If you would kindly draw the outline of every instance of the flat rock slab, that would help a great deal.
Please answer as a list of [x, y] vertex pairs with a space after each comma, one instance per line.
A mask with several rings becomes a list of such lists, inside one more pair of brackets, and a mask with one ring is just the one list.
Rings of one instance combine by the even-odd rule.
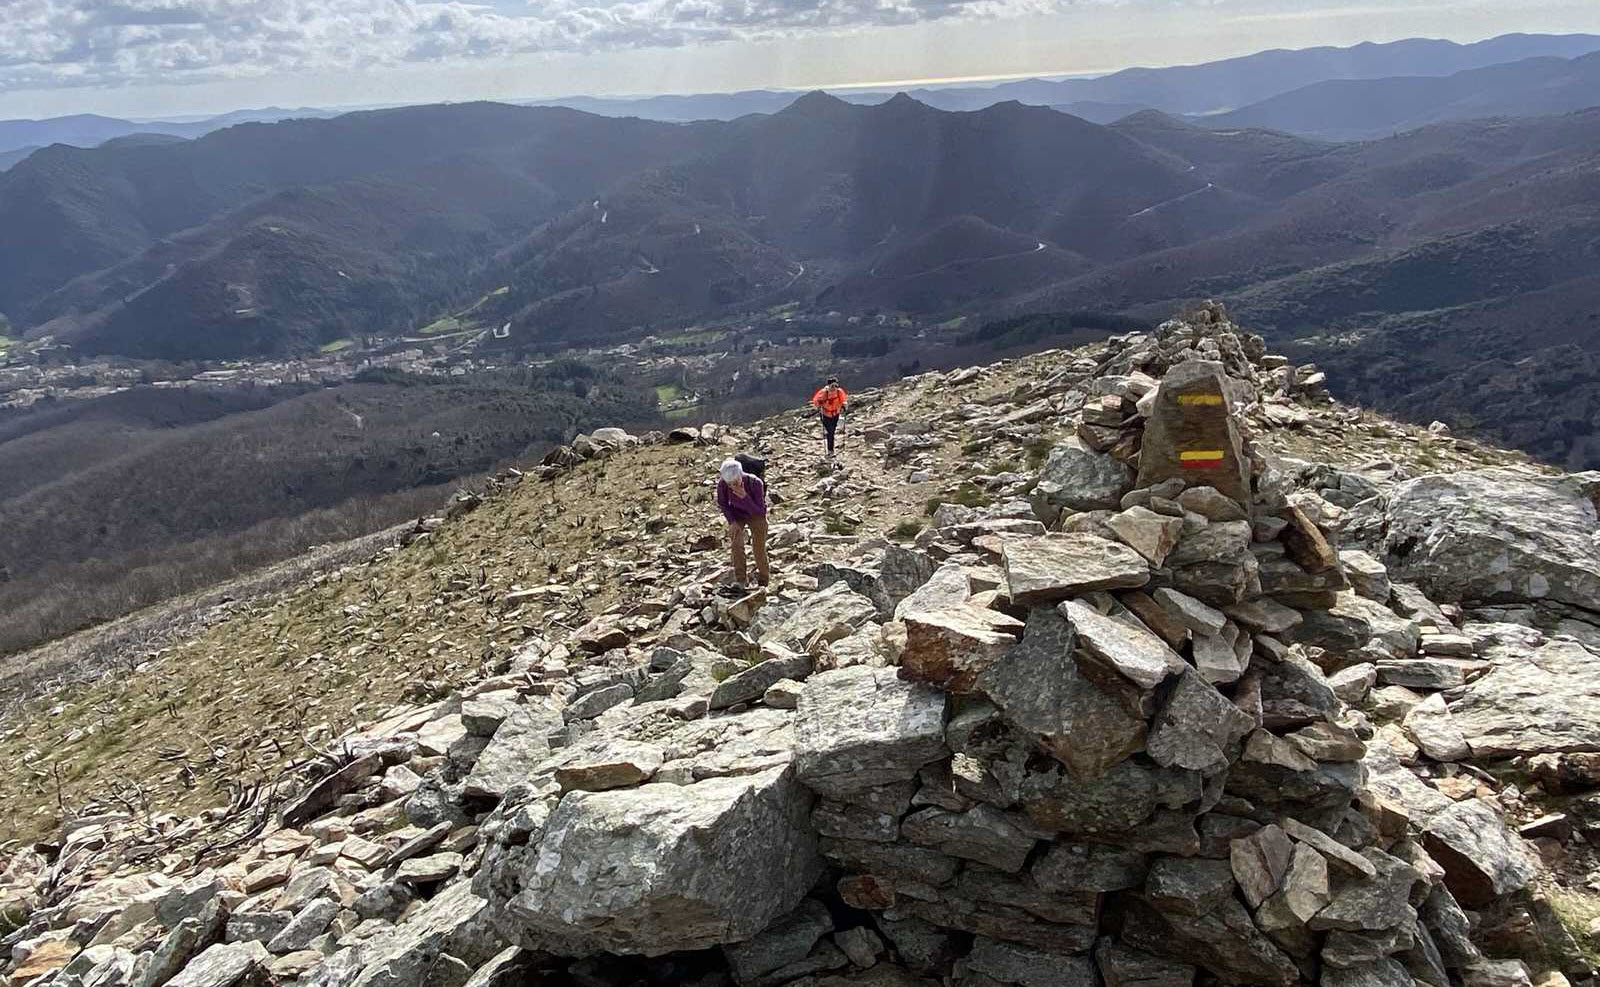
[[787, 766], [745, 776], [714, 778], [688, 785], [650, 785], [630, 790], [568, 793], [550, 815], [535, 853], [505, 859], [507, 867], [522, 862], [515, 878], [523, 889], [507, 902], [500, 926], [518, 933], [523, 946], [575, 957], [601, 951], [649, 955], [705, 948], [749, 939], [796, 906], [821, 873], [822, 865], [809, 819], [812, 799]]
[[1428, 475], [1398, 485], [1387, 495], [1385, 561], [1392, 578], [1415, 583], [1436, 601], [1508, 602], [1549, 600], [1594, 610], [1600, 597], [1600, 546], [1593, 537], [1597, 524], [1596, 508], [1579, 481], [1571, 477], [1542, 478], [1503, 470], [1481, 470]]
[[1469, 799], [1449, 806], [1429, 817], [1423, 827], [1423, 842], [1430, 855], [1445, 869], [1445, 883], [1456, 899], [1468, 907], [1478, 907], [1495, 898], [1526, 886], [1536, 873], [1537, 865], [1521, 839], [1509, 831], [1502, 816], [1485, 800]]
[[634, 786], [649, 780], [666, 760], [662, 749], [654, 744], [617, 740], [601, 744], [579, 753], [556, 769], [553, 777], [563, 790], [600, 791]]
[[787, 679], [801, 680], [812, 674], [813, 662], [809, 656], [791, 654], [787, 656], [769, 658], [731, 676], [718, 684], [709, 701], [709, 709], [722, 709], [761, 698], [770, 686]]
[[808, 680], [798, 702], [794, 729], [795, 767], [801, 782], [820, 794], [847, 798], [885, 785], [911, 781], [923, 765], [949, 755], [943, 736], [947, 695], [927, 685], [900, 679], [897, 669], [877, 669], [860, 666], [818, 673]]
[[563, 713], [541, 700], [535, 700], [512, 711], [496, 730], [488, 745], [479, 756], [464, 783], [465, 791], [469, 796], [500, 798], [514, 785], [526, 779], [534, 766], [550, 754], [549, 736], [562, 727]]
[[917, 612], [904, 618], [907, 639], [899, 660], [903, 678], [930, 683], [949, 692], [963, 693], [972, 691], [979, 676], [1014, 644], [1023, 628], [1023, 622], [998, 611], [967, 603], [961, 603], [938, 610]]
[[1574, 641], [1562, 639], [1546, 644], [1530, 654], [1497, 659], [1487, 674], [1473, 681], [1448, 707], [1453, 725], [1476, 757], [1486, 757], [1600, 751], [1600, 657]]
[[961, 604], [971, 598], [972, 590], [965, 566], [958, 563], [947, 563], [939, 568], [929, 579], [896, 604], [892, 613], [896, 620]]
[[1221, 694], [1196, 671], [1185, 668], [1163, 702], [1151, 726], [1147, 746], [1150, 757], [1159, 765], [1197, 771], [1207, 775], [1226, 769], [1230, 762], [1237, 759], [1243, 738], [1255, 727], [1255, 720]]
[[1142, 506], [1135, 506], [1109, 517], [1105, 523], [1123, 542], [1133, 548], [1155, 567], [1161, 565], [1180, 539], [1183, 528], [1183, 519], [1158, 514]]
[[1074, 600], [1063, 604], [1060, 609], [1074, 630], [1087, 673], [1093, 678], [1097, 672], [1116, 676], [1142, 690], [1151, 690], [1172, 675], [1188, 667], [1162, 640], [1149, 631], [1103, 615], [1084, 603]]
[[807, 596], [798, 607], [770, 631], [761, 635], [762, 643], [776, 643], [801, 653], [806, 652], [811, 641], [818, 638], [831, 641], [847, 635], [868, 621], [878, 619], [879, 608], [871, 599], [856, 592], [842, 580]]
[[947, 855], [977, 861], [1004, 872], [1015, 873], [1022, 868], [1037, 839], [1007, 817], [1006, 813], [987, 804], [981, 804], [965, 812], [953, 812], [934, 807], [921, 810], [906, 818], [901, 825], [902, 836], [914, 843], [934, 848]]
[[1092, 534], [1076, 533], [1059, 533], [1006, 541], [1002, 554], [1010, 600], [1020, 607], [1061, 601], [1089, 591], [1137, 588], [1146, 584], [1150, 576], [1150, 564], [1131, 547]]
[[267, 950], [258, 941], [232, 944], [214, 944], [199, 954], [178, 974], [167, 983], [173, 987], [231, 987], [242, 984], [250, 984], [262, 979], [266, 966], [271, 958]]
[[1102, 509], [1115, 509], [1133, 482], [1133, 472], [1113, 456], [1087, 448], [1077, 439], [1070, 439], [1052, 448], [1039, 472], [1039, 482], [1032, 495], [1035, 511], [1047, 521], [1053, 522], [1062, 510], [1083, 511]]

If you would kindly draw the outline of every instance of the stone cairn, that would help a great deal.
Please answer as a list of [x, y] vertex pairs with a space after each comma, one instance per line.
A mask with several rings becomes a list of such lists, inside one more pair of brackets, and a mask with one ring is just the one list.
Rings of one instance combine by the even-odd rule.
[[[214, 987], [297, 983], [315, 987], [506, 987], [527, 982], [615, 984], [1105, 987], [1526, 985], [1520, 964], [1485, 960], [1470, 938], [1467, 911], [1527, 885], [1535, 866], [1485, 801], [1453, 802], [1410, 772], [1346, 702], [1372, 687], [1375, 616], [1358, 635], [1350, 586], [1373, 588], [1382, 573], [1335, 548], [1331, 505], [1257, 456], [1236, 409], [1305, 384], [1209, 306], [1150, 334], [1113, 339], [1107, 358], [1072, 367], [1023, 398], [1081, 416], [1075, 437], [1052, 450], [1028, 499], [980, 511], [946, 504], [912, 547], [878, 541], [847, 561], [818, 565], [814, 585], [720, 601], [697, 585], [680, 590], [652, 628], [602, 616], [559, 642], [537, 640], [467, 695], [401, 714], [342, 740], [346, 760], [284, 808], [272, 827], [226, 863], [186, 877], [126, 869], [34, 911], [5, 941], [18, 987]], [[56, 870], [105, 841], [91, 821], [66, 835]]]

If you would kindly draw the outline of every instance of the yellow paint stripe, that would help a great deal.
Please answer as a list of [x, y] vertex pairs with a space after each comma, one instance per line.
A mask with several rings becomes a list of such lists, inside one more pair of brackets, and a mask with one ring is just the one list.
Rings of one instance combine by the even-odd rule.
[[1181, 461], [1215, 461], [1223, 459], [1224, 455], [1223, 451], [1216, 450], [1214, 451], [1189, 451], [1181, 452], [1179, 457]]
[[1210, 394], [1186, 394], [1178, 396], [1177, 400], [1180, 405], [1204, 405], [1217, 406], [1223, 403], [1222, 395]]

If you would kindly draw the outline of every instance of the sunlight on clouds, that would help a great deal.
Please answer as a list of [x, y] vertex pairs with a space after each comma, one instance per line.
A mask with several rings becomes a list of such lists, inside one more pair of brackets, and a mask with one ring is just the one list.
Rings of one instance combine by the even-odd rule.
[[0, 27], [0, 88], [198, 82], [299, 71], [341, 69], [536, 52], [584, 52], [649, 47], [676, 47], [697, 42], [763, 39], [955, 18], [1000, 18], [1052, 12], [1074, 5], [1074, 0], [572, 0], [531, 3], [520, 13], [494, 4], [432, 0], [134, 0], [108, 4], [92, 0], [12, 0]]

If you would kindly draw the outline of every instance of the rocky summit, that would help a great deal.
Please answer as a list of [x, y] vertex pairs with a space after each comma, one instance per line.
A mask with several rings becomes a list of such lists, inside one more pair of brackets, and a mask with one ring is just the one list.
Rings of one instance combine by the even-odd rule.
[[[1392, 458], [1346, 464], [1285, 453], [1282, 437], [1327, 421], [1369, 436], [1316, 385], [1209, 304], [1146, 333], [1044, 358], [1045, 372], [1008, 383], [1009, 364], [930, 375], [860, 399], [867, 417], [851, 430], [883, 465], [875, 478], [820, 461], [815, 480], [780, 481], [774, 585], [741, 595], [717, 592], [726, 567], [664, 555], [651, 596], [543, 626], [442, 700], [398, 707], [333, 741], [261, 811], [246, 799], [187, 818], [129, 805], [73, 815], [53, 840], [9, 851], [0, 885], [5, 975], [16, 987], [507, 987], [516, 983], [994, 987], [1292, 987], [1560, 987], [1592, 981], [1600, 836], [1600, 483], [1526, 468], [1419, 472]], [[847, 499], [925, 473], [970, 428], [975, 448], [1037, 449], [1032, 466], [976, 477], [890, 537], [849, 534]], [[607, 429], [553, 453], [540, 475], [552, 482], [659, 444], [707, 461], [802, 425], [790, 420], [751, 433], [714, 427], [639, 438]], [[903, 419], [918, 392], [945, 399], [938, 413]], [[517, 605], [570, 591], [516, 589]], [[418, 542], [470, 515], [418, 527]]]

